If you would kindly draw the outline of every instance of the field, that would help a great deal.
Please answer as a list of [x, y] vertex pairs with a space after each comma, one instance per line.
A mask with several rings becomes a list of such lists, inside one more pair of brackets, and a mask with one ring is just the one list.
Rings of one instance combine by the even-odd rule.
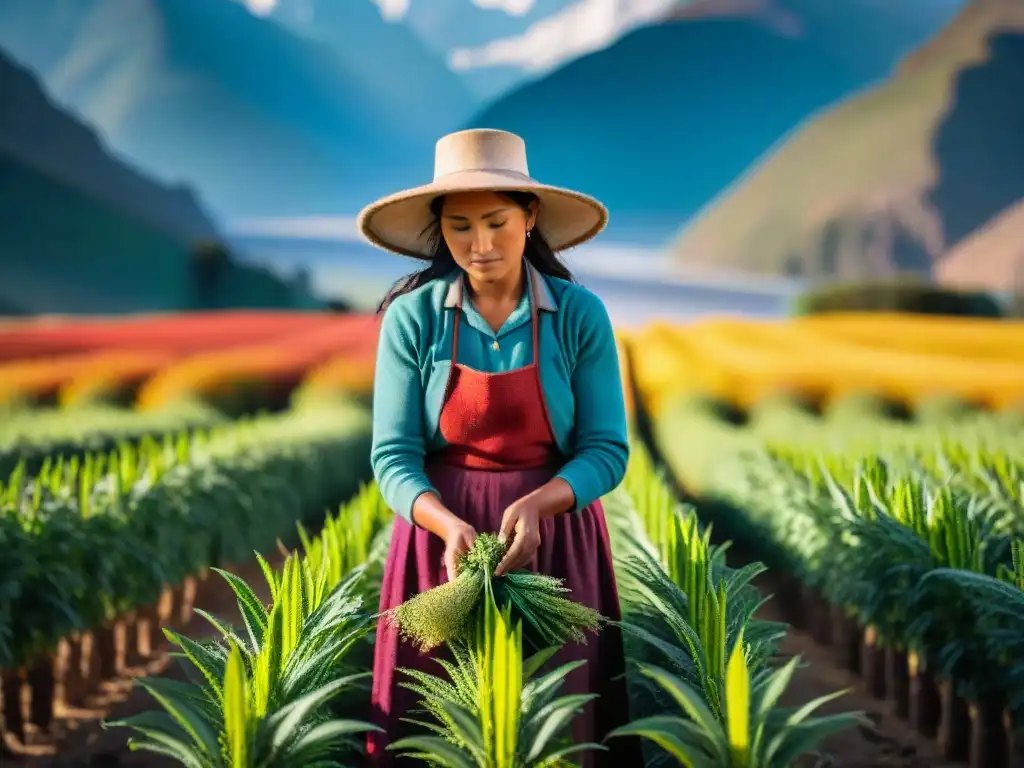
[[[1024, 708], [1024, 323], [874, 314], [750, 322], [720, 318], [620, 334], [620, 356], [635, 440], [626, 481], [604, 500], [613, 543], [630, 671], [631, 733], [643, 739], [648, 765], [765, 768], [812, 765], [1003, 768], [1020, 764], [1017, 731]], [[0, 651], [4, 765], [237, 766], [358, 765], [367, 726], [373, 622], [392, 518], [371, 481], [368, 453], [376, 319], [357, 315], [214, 313], [203, 315], [13, 323], [0, 327]], [[405, 747], [447, 766], [566, 766], [566, 730], [580, 702], [559, 694], [559, 673], [544, 668], [511, 614], [484, 598], [462, 665], [425, 687], [425, 703], [438, 736]], [[149, 751], [128, 752], [128, 737], [147, 743]]]

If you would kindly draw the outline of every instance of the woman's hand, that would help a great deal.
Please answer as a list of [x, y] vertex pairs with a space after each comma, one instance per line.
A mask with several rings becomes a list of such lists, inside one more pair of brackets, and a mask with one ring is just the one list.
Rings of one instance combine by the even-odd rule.
[[502, 542], [513, 541], [496, 571], [497, 576], [528, 566], [536, 555], [541, 543], [540, 529], [542, 520], [559, 515], [573, 508], [575, 504], [575, 495], [572, 488], [564, 479], [556, 477], [531, 493], [514, 502], [505, 510], [499, 535]]
[[541, 508], [529, 497], [525, 497], [511, 504], [505, 511], [498, 537], [504, 542], [511, 540], [511, 544], [495, 572], [496, 577], [513, 571], [527, 567], [535, 556], [541, 544], [540, 528]]
[[445, 544], [444, 561], [449, 581], [456, 579], [456, 566], [459, 556], [468, 550], [476, 540], [477, 534], [473, 527], [447, 509], [434, 492], [424, 492], [413, 502], [412, 517], [415, 524], [441, 538]]
[[450, 526], [443, 537], [445, 542], [444, 561], [449, 581], [453, 581], [457, 575], [457, 564], [459, 557], [472, 547], [477, 537], [475, 529], [467, 523], [456, 518], [455, 522]]

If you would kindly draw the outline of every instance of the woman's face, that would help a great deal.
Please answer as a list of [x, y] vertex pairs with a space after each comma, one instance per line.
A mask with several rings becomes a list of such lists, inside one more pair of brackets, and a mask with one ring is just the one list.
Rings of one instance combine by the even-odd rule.
[[509, 199], [492, 192], [465, 192], [447, 196], [442, 207], [440, 223], [442, 235], [457, 264], [474, 282], [485, 283], [498, 282], [520, 269], [528, 232], [534, 227], [536, 220], [536, 201], [532, 205], [529, 213]]

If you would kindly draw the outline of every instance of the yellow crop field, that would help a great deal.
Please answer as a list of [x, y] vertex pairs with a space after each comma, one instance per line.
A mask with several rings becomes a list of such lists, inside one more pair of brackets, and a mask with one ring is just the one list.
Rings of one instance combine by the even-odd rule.
[[909, 404], [940, 396], [959, 398], [998, 410], [1017, 405], [1024, 397], [1024, 324], [995, 321], [941, 319], [933, 323], [930, 318], [868, 315], [839, 315], [816, 318], [776, 321], [755, 321], [717, 318], [674, 327], [656, 323], [630, 336], [634, 374], [639, 392], [653, 415], [659, 413], [667, 397], [696, 392], [722, 398], [746, 407], [766, 397], [785, 393], [823, 402], [854, 393], [872, 393]]
[[133, 375], [141, 371], [150, 372], [160, 368], [171, 359], [164, 353], [125, 351], [101, 351], [78, 354], [71, 354], [10, 362], [0, 364], [0, 406], [30, 405], [60, 400], [64, 404], [78, 403], [85, 395], [85, 390], [79, 390], [75, 382], [80, 380], [82, 387], [92, 391], [93, 376], [101, 375], [115, 379], [123, 375]]
[[302, 382], [299, 396], [303, 398], [320, 398], [340, 395], [366, 399], [372, 397], [375, 368], [375, 350], [361, 355], [345, 355], [333, 357], [311, 370]]
[[840, 341], [899, 351], [947, 355], [969, 358], [1024, 361], [1024, 322], [975, 318], [958, 318], [888, 313], [844, 313], [813, 316], [792, 320], [793, 327], [807, 330], [820, 338]]
[[59, 389], [58, 400], [61, 407], [70, 407], [108, 401], [129, 403], [133, 400], [135, 391], [143, 382], [177, 359], [177, 355], [160, 352], [146, 353], [97, 353], [94, 360], [77, 368], [74, 373]]

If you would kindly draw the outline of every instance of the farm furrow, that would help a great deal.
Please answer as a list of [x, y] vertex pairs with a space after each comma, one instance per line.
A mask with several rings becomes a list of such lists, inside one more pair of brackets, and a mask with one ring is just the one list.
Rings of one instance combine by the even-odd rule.
[[[892, 711], [914, 737], [902, 739], [908, 749], [924, 737], [939, 757], [980, 766], [1017, 764], [1014, 732], [1003, 724], [1015, 720], [1021, 689], [1012, 668], [1021, 631], [1019, 559], [1021, 524], [1019, 461], [1014, 435], [997, 417], [976, 416], [940, 435], [933, 427], [893, 422], [865, 411], [856, 425], [810, 414], [797, 402], [780, 400], [759, 409], [748, 424], [738, 427], [707, 402], [681, 401], [655, 427], [655, 439], [665, 461], [692, 492], [695, 505], [726, 536], [772, 566], [785, 618], [806, 631], [817, 647], [797, 646], [830, 665], [856, 674], [875, 712]], [[702, 457], [675, 436], [702, 436]]]
[[[36, 768], [166, 768], [180, 764], [171, 759], [130, 749], [124, 732], [103, 727], [103, 721], [121, 719], [153, 710], [154, 700], [150, 694], [135, 684], [142, 676], [160, 676], [183, 682], [188, 681], [184, 669], [170, 654], [176, 649], [165, 637], [159, 636], [149, 654], [126, 668], [114, 679], [106, 681], [98, 692], [76, 706], [68, 706], [58, 701], [53, 726], [49, 734], [34, 734], [23, 756], [8, 756], [3, 766], [32, 766]], [[196, 602], [194, 607], [220, 617], [234, 625], [240, 624], [241, 617], [234, 594], [225, 582], [211, 574], [209, 583]], [[193, 612], [186, 623], [175, 623], [174, 629], [199, 640], [213, 639], [215, 630], [198, 614]], [[270, 601], [269, 589], [260, 582], [261, 567], [254, 561], [231, 570], [256, 588], [256, 594], [263, 602]], [[278, 554], [268, 559], [276, 569], [283, 561], [283, 555]]]

